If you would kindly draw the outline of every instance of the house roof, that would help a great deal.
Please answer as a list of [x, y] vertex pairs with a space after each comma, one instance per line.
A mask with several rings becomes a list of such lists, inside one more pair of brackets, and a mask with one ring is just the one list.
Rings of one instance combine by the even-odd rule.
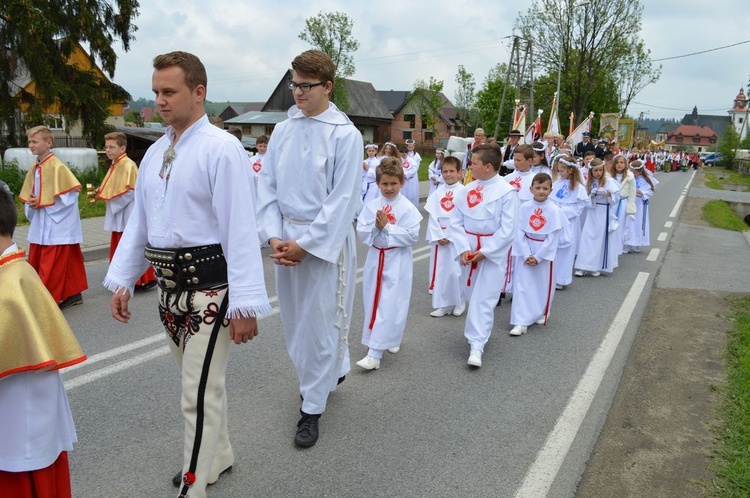
[[[718, 138], [714, 130], [706, 126], [686, 125], [679, 125], [676, 129], [669, 133], [668, 133], [666, 142], [672, 144], [695, 145], [711, 145], [715, 143]], [[687, 142], [677, 139], [687, 138], [691, 140]]]
[[411, 93], [411, 91], [379, 91], [377, 92], [380, 99], [391, 113], [395, 114], [398, 110], [402, 108], [407, 99]]
[[[348, 95], [349, 109], [345, 112], [355, 124], [358, 120], [392, 121], [393, 117], [381, 100], [371, 83], [354, 80], [345, 79]], [[264, 111], [286, 112], [294, 103], [293, 93], [288, 89], [288, 82], [291, 77], [291, 70], [288, 70], [281, 79], [263, 107]]]
[[680, 122], [681, 125], [705, 126], [711, 128], [720, 140], [726, 132], [727, 127], [731, 125], [731, 120], [729, 116], [703, 115], [698, 114], [697, 119], [691, 114], [686, 114]]
[[225, 124], [230, 125], [240, 125], [246, 124], [254, 125], [252, 124], [261, 125], [274, 125], [280, 123], [288, 118], [287, 112], [269, 111], [271, 112], [254, 111], [250, 111], [233, 118], [224, 121]]

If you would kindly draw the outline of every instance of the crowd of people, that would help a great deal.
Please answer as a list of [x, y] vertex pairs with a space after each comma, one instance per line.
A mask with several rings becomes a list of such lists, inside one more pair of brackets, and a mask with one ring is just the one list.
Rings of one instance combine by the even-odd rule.
[[[363, 370], [380, 370], [386, 352], [399, 353], [409, 312], [413, 272], [412, 247], [418, 242], [421, 224], [418, 171], [422, 159], [409, 139], [401, 150], [395, 143], [363, 145], [361, 133], [330, 100], [336, 69], [328, 55], [312, 49], [294, 58], [289, 86], [296, 103], [270, 136], [257, 139], [258, 154], [250, 159], [236, 138], [210, 123], [203, 106], [208, 85], [205, 67], [195, 55], [176, 51], [154, 58], [152, 82], [157, 105], [169, 128], [148, 150], [138, 169], [128, 157], [123, 133], [105, 135], [105, 151], [112, 164], [95, 196], [107, 203], [105, 228], [112, 232], [109, 270], [103, 283], [112, 293], [110, 311], [115, 320], [128, 323], [132, 294], [157, 286], [156, 303], [171, 352], [180, 370], [184, 429], [182, 468], [171, 478], [180, 496], [200, 497], [236, 462], [227, 427], [226, 367], [231, 343], [245, 344], [258, 334], [258, 318], [270, 313], [260, 249], [267, 246], [275, 266], [276, 290], [286, 348], [299, 380], [300, 416], [292, 440], [300, 448], [315, 446], [329, 395], [344, 381], [351, 368], [348, 338], [355, 299], [357, 239], [369, 247], [363, 271], [364, 320], [361, 341], [368, 353], [355, 364]], [[495, 326], [495, 308], [501, 300], [512, 296], [509, 333], [515, 337], [549, 321], [555, 292], [572, 284], [574, 275], [595, 277], [616, 269], [619, 257], [649, 245], [648, 205], [657, 182], [649, 172], [648, 159], [632, 154], [614, 154], [585, 137], [583, 146], [567, 147], [563, 137], [545, 135], [540, 143], [522, 144], [520, 131], [514, 129], [502, 148], [478, 129], [462, 160], [439, 148], [429, 168], [430, 193], [426, 201], [431, 317], [465, 316], [464, 334], [469, 347], [467, 365], [478, 369]], [[16, 222], [12, 194], [0, 189], [0, 273], [34, 282], [17, 289], [3, 286], [0, 299], [16, 303], [13, 319], [22, 324], [25, 314], [41, 310], [56, 326], [30, 325], [2, 333], [5, 347], [16, 348], [22, 334], [36, 334], [36, 345], [0, 367], [0, 421], [13, 430], [0, 432], [0, 489], [15, 490], [13, 496], [39, 496], [36, 491], [51, 486], [70, 496], [67, 456], [77, 438], [58, 369], [86, 360], [59, 310], [80, 304], [87, 284], [81, 249], [81, 229], [77, 201], [81, 185], [52, 152], [52, 133], [45, 127], [28, 130], [29, 148], [37, 157], [20, 194], [30, 224], [28, 265], [12, 238]], [[35, 441], [36, 458], [25, 458], [28, 441]]]

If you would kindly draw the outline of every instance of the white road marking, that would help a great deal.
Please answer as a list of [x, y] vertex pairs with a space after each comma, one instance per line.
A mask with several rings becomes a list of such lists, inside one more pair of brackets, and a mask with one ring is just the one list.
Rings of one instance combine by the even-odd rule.
[[668, 233], [666, 232], [662, 232], [658, 235], [657, 240], [661, 242], [662, 242], [666, 240], [668, 236]]
[[637, 303], [649, 278], [649, 273], [639, 272], [613, 322], [571, 396], [567, 405], [544, 444], [515, 494], [515, 498], [537, 498], [546, 496], [579, 430], [581, 424], [591, 406], [594, 397], [617, 349]]
[[695, 177], [696, 171], [693, 171], [691, 177], [682, 193], [676, 202], [674, 207], [669, 216], [671, 218], [675, 218], [686, 196]]
[[667, 221], [664, 226], [666, 228], [671, 228], [673, 226], [673, 222], [671, 221]]
[[646, 260], [650, 262], [654, 262], [657, 260], [660, 253], [660, 249], [656, 248], [652, 248], [649, 254], [646, 259]]
[[69, 391], [75, 388], [89, 383], [99, 379], [119, 372], [123, 370], [128, 369], [155, 358], [165, 355], [169, 353], [169, 348], [165, 346], [149, 352], [127, 359], [104, 368], [98, 369], [91, 372], [73, 378], [65, 381], [64, 382], [65, 389]]

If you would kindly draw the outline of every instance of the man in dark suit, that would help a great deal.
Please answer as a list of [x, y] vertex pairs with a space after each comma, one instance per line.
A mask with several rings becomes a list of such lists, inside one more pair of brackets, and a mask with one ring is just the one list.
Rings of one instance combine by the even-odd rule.
[[584, 153], [589, 150], [595, 152], [595, 146], [591, 143], [590, 138], [590, 133], [586, 131], [582, 133], [582, 142], [578, 143], [575, 150], [575, 155], [579, 157], [583, 157]]
[[509, 174], [514, 170], [513, 155], [515, 150], [519, 144], [520, 139], [523, 135], [519, 130], [513, 129], [508, 136], [508, 142], [506, 146], [502, 148], [502, 163], [499, 172], [499, 176], [505, 176]]
[[606, 154], [606, 142], [600, 140], [599, 136], [592, 136], [591, 140], [594, 146], [594, 150], [598, 159], [603, 159]]

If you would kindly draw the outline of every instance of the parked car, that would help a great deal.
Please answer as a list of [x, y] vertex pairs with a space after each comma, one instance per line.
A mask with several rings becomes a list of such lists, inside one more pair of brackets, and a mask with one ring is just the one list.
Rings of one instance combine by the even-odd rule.
[[723, 159], [723, 155], [721, 153], [715, 152], [716, 153], [711, 153], [706, 156], [703, 160], [704, 165], [709, 166], [714, 166]]

